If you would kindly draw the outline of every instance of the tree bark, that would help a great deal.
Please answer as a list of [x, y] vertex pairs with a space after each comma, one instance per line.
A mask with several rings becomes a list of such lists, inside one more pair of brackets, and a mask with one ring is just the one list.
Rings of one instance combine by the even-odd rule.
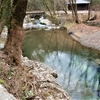
[[71, 0], [69, 0], [71, 8], [72, 13], [72, 17], [74, 21], [75, 19], [74, 12], [73, 8], [74, 10], [73, 5]]
[[91, 14], [91, 10], [93, 1], [91, 0], [90, 1], [90, 2], [88, 10], [88, 21], [90, 18]]
[[74, 10], [75, 14], [75, 22], [78, 23], [79, 23], [77, 11], [77, 7], [76, 0], [74, 0], [75, 4]]
[[2, 28], [2, 16], [1, 18], [2, 14], [2, 0], [0, 2], [0, 34], [1, 36]]
[[8, 55], [7, 58], [8, 63], [11, 64], [15, 65], [16, 66], [21, 66], [21, 53], [22, 37], [22, 30], [23, 20], [25, 16], [26, 12], [27, 4], [27, 0], [14, 0], [13, 2], [13, 6], [14, 6], [12, 10], [12, 13], [10, 19], [10, 24], [8, 28], [8, 34], [7, 41], [4, 48], [5, 53]]
[[0, 35], [1, 35], [3, 27], [1, 20], [0, 23]]
[[60, 0], [61, 5], [65, 13], [67, 14], [68, 7], [66, 3], [66, 0]]
[[77, 8], [76, 0], [69, 0], [71, 5], [72, 13], [73, 18], [77, 24], [78, 23], [79, 23], [78, 19]]

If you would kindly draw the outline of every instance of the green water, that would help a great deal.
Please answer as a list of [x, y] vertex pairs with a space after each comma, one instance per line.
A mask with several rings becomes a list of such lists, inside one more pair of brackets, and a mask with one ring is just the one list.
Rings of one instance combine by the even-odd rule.
[[75, 41], [69, 36], [67, 35], [66, 30], [52, 30], [48, 31], [44, 30], [33, 30], [31, 31], [25, 32], [25, 34], [23, 38], [23, 46], [22, 44], [23, 55], [33, 60], [37, 60], [43, 62], [51, 67], [56, 70], [57, 70], [58, 76], [57, 80], [60, 85], [68, 92], [72, 99], [73, 100], [99, 100], [100, 98], [100, 88], [99, 90], [100, 84], [100, 69], [98, 64], [93, 61], [98, 58], [99, 58], [99, 53], [100, 51], [91, 49], [92, 48], [87, 48], [83, 46], [79, 43]]

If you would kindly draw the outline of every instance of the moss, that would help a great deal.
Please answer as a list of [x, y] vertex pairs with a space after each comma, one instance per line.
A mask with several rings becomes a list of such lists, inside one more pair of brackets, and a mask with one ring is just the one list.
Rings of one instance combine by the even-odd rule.
[[4, 84], [6, 82], [4, 80], [0, 79], [0, 84]]

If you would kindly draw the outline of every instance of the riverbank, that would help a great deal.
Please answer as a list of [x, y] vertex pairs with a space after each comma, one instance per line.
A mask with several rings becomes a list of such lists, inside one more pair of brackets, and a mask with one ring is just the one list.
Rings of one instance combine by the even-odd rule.
[[[77, 24], [71, 21], [72, 20], [72, 16], [69, 12], [67, 16], [63, 11], [63, 16], [61, 16], [62, 12], [58, 12], [61, 14], [58, 16], [58, 20], [59, 18], [63, 20], [62, 22], [64, 27], [66, 28], [68, 32], [72, 31], [73, 33], [74, 34], [70, 35], [71, 37], [75, 39], [75, 40], [79, 42], [83, 45], [88, 47], [91, 48], [95, 49], [100, 50], [100, 35], [99, 37], [100, 31], [100, 12], [98, 11], [92, 11], [91, 13], [91, 17], [92, 19], [95, 15], [96, 17], [97, 18], [89, 21], [87, 21], [88, 13], [88, 11], [78, 11], [78, 16], [80, 24]], [[85, 21], [85, 25], [84, 23]]]
[[[9, 65], [6, 62], [6, 55], [2, 52], [4, 51], [0, 50], [0, 84], [2, 84], [1, 87], [3, 86], [6, 88], [0, 88], [0, 100], [6, 100], [4, 99], [15, 100], [23, 100], [21, 99], [28, 100], [62, 100], [71, 100], [71, 99], [67, 92], [58, 84], [56, 80], [57, 76], [57, 72], [46, 65], [40, 62], [36, 61], [29, 60], [27, 57], [22, 57], [22, 64], [25, 68], [25, 70], [21, 70], [15, 66]], [[0, 49], [3, 49], [6, 40], [7, 34], [6, 35], [7, 31], [3, 30], [3, 31], [0, 38]]]
[[[4, 90], [0, 89], [0, 100], [6, 100], [4, 99], [14, 100], [23, 100], [21, 99], [28, 100], [71, 100], [71, 99], [67, 93], [56, 81], [57, 76], [57, 72], [46, 65], [40, 62], [36, 61], [29, 60], [27, 57], [22, 57], [22, 65], [26, 68], [23, 71], [16, 67], [11, 65], [8, 65], [5, 60], [6, 57], [2, 51], [0, 51], [0, 84], [1, 84], [7, 88], [7, 89], [11, 94], [8, 93], [7, 91], [2, 91]], [[2, 94], [7, 94], [7, 96], [5, 99], [5, 95]], [[12, 93], [15, 97], [14, 97], [11, 95]], [[16, 99], [15, 98], [16, 97]]]
[[100, 50], [100, 27], [93, 26], [89, 26], [85, 24], [82, 23], [82, 24], [73, 25], [75, 26], [73, 27], [74, 26], [70, 27], [69, 31], [72, 31], [73, 33], [71, 36], [76, 40], [81, 43], [81, 44], [90, 48], [94, 48], [95, 49]]

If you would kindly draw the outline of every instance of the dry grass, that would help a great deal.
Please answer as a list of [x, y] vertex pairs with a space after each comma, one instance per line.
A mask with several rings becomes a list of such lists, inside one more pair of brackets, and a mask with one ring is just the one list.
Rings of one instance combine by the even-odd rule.
[[0, 64], [0, 77], [1, 83], [5, 86], [7, 90], [11, 93], [19, 100], [29, 100], [29, 98], [31, 98], [30, 100], [35, 100], [33, 99], [35, 96], [35, 91], [36, 87], [34, 87], [34, 83], [33, 82], [35, 81], [35, 77], [30, 73], [29, 74], [29, 70], [27, 69], [22, 70], [22, 69], [15, 66], [11, 66]]

